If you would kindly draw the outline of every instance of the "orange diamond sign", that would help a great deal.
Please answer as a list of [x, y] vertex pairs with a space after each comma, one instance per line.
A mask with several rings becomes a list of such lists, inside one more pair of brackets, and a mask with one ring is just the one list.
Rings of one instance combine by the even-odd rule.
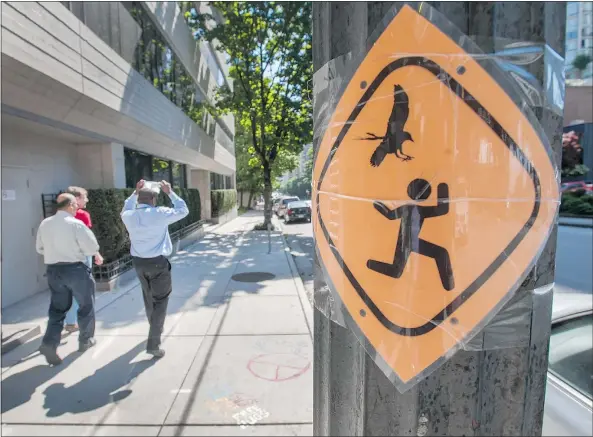
[[333, 292], [343, 304], [357, 331], [388, 371], [393, 371], [401, 384], [410, 384], [422, 377], [476, 334], [514, 293], [544, 247], [556, 217], [559, 197], [557, 174], [549, 147], [525, 114], [480, 64], [433, 24], [407, 6], [398, 13], [372, 47], [346, 87], [320, 143], [314, 169], [314, 230], [319, 256]]

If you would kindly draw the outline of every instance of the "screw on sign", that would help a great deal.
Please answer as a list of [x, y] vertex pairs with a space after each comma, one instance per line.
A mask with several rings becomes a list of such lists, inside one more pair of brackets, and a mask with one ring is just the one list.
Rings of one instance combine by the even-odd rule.
[[410, 388], [475, 335], [508, 301], [543, 249], [556, 216], [559, 200], [557, 173], [550, 148], [533, 117], [529, 117], [479, 63], [434, 25], [407, 5], [402, 8], [374, 43], [346, 86], [320, 143], [314, 167], [314, 230], [319, 256], [334, 299], [345, 309], [347, 322], [378, 364], [402, 391]]
[[264, 354], [256, 356], [249, 361], [247, 368], [255, 377], [265, 380], [275, 382], [279, 382], [291, 380], [299, 377], [309, 370], [310, 366], [310, 360], [302, 356], [294, 354], [284, 354], [278, 353], [276, 354]]

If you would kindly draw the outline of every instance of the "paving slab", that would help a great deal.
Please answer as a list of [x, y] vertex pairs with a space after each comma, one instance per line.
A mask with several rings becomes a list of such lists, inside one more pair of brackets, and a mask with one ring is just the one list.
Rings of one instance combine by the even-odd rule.
[[173, 291], [171, 296], [178, 297], [199, 295], [204, 296], [208, 295], [213, 298], [223, 296], [226, 288], [237, 265], [233, 264], [230, 268], [224, 271], [204, 268], [196, 268], [192, 271], [185, 274], [181, 274], [176, 270], [173, 271]]
[[288, 262], [284, 251], [279, 253], [264, 254], [244, 255], [237, 257], [238, 261], [235, 273], [239, 273], [253, 271], [269, 271], [274, 273], [277, 277], [282, 278], [292, 277]]
[[294, 295], [296, 291], [292, 274], [288, 262], [284, 253], [274, 253], [272, 254], [260, 254], [244, 256], [238, 261], [236, 269], [233, 276], [241, 273], [258, 272], [272, 273], [276, 276], [271, 279], [258, 282], [249, 282], [239, 281], [232, 278], [227, 289], [227, 294], [236, 296], [251, 295], [263, 295], [267, 296], [284, 295]]
[[296, 293], [293, 277], [289, 278], [281, 279], [274, 278], [273, 280], [254, 283], [245, 282], [231, 281], [226, 291], [227, 296], [248, 296], [252, 295], [263, 296], [294, 296]]
[[50, 426], [44, 425], [6, 425], [2, 427], [2, 436], [57, 436], [55, 437], [65, 436], [158, 436], [161, 427], [157, 426], [104, 426], [82, 425], [54, 425]]
[[204, 337], [166, 337], [162, 345], [168, 354], [160, 360], [155, 360], [145, 353], [145, 341], [136, 337], [98, 337], [98, 345], [83, 354], [76, 352], [77, 340], [71, 337], [60, 350], [66, 361], [58, 367], [48, 367], [43, 357], [37, 355], [26, 361], [14, 366], [2, 375], [2, 423], [61, 424], [162, 425]]
[[221, 335], [255, 335], [278, 334], [309, 334], [301, 303], [295, 292], [293, 296], [233, 296], [229, 303], [229, 307], [220, 332]]
[[172, 436], [270, 436], [313, 436], [313, 424], [305, 424], [303, 425], [281, 425], [249, 426], [244, 429], [239, 426], [184, 426], [180, 427], [174, 426], [164, 426], [160, 432], [159, 436], [167, 437]]
[[306, 423], [312, 422], [313, 396], [312, 347], [311, 338], [305, 335], [234, 336], [206, 337], [166, 420], [165, 425], [183, 424], [188, 425], [237, 425], [237, 419], [233, 416], [250, 407], [255, 406], [269, 414], [257, 424]]
[[[149, 330], [149, 326], [145, 311], [144, 303], [141, 290], [136, 289], [111, 304], [96, 314], [96, 336], [109, 336], [122, 335], [147, 337]], [[183, 298], [170, 298], [167, 310], [167, 316], [165, 322], [164, 333], [169, 333], [176, 324], [182, 315], [182, 310], [187, 300]]]

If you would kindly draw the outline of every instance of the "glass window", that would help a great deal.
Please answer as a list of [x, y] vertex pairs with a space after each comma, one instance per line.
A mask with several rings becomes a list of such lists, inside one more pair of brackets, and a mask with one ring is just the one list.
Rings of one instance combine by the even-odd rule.
[[578, 15], [579, 5], [579, 3], [577, 2], [568, 2], [567, 7], [567, 15], [570, 16]]
[[577, 50], [577, 41], [573, 40], [572, 41], [568, 41], [566, 45], [566, 51], [572, 51]]
[[549, 368], [551, 372], [577, 390], [591, 398], [593, 389], [593, 315], [586, 315], [553, 326], [550, 340], [549, 363]]
[[126, 178], [126, 186], [129, 188], [133, 188], [140, 179], [150, 180], [152, 176], [151, 156], [126, 148], [124, 151]]
[[152, 160], [152, 173], [153, 171], [152, 177], [154, 181], [159, 181], [164, 180], [172, 183], [171, 162], [169, 161], [153, 157]]
[[566, 37], [568, 39], [576, 39], [578, 36], [578, 32], [576, 31], [569, 31], [571, 32], [567, 32]]
[[225, 179], [224, 175], [219, 174], [215, 173], [211, 173], [211, 189], [216, 190], [223, 189], [227, 188], [225, 186]]
[[186, 188], [186, 166], [175, 162], [173, 164], [173, 180], [172, 184], [174, 188]]

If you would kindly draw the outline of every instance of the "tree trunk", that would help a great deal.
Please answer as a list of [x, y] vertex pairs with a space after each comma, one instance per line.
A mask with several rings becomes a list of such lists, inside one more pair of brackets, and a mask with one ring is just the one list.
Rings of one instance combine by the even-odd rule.
[[253, 208], [252, 207], [253, 194], [254, 194], [252, 190], [250, 190], [249, 193], [249, 195], [247, 207], [249, 209]]
[[272, 185], [271, 170], [268, 163], [266, 163], [263, 170], [264, 174], [264, 225], [266, 226], [271, 223], [272, 215], [272, 202], [271, 204]]

